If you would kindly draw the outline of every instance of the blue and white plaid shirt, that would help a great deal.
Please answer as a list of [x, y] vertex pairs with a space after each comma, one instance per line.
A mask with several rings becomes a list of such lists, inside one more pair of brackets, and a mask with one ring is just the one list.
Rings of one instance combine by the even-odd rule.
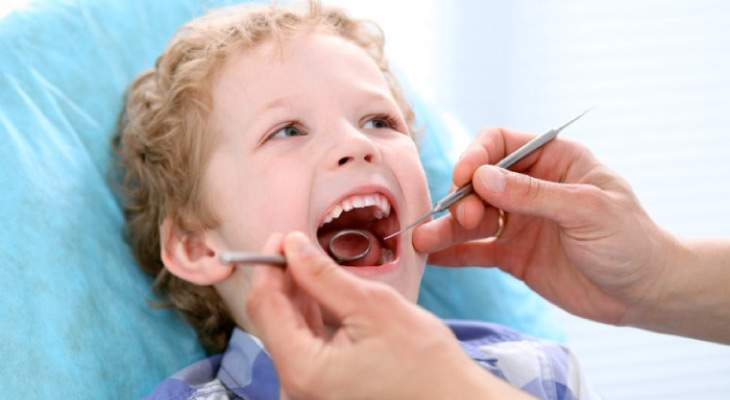
[[[526, 336], [503, 326], [479, 322], [447, 321], [469, 356], [489, 371], [517, 387], [541, 399], [571, 400], [576, 399], [598, 399], [599, 397], [586, 382], [575, 359], [567, 349], [559, 344]], [[258, 339], [236, 328], [224, 354], [214, 356], [191, 365], [162, 382], [146, 399], [245, 399], [249, 400], [279, 399], [279, 381], [270, 358]]]

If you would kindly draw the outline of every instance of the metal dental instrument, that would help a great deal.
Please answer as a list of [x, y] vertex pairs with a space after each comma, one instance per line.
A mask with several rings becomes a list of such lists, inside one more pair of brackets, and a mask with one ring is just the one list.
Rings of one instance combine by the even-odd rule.
[[[592, 108], [589, 108], [574, 118], [558, 128], [552, 129], [530, 141], [497, 163], [496, 166], [505, 169], [511, 166], [515, 163], [552, 140], [565, 128], [586, 114]], [[435, 214], [446, 210], [456, 202], [474, 192], [472, 183], [468, 183], [457, 190], [446, 196], [435, 204], [431, 211], [411, 224], [397, 232], [386, 237], [382, 240], [387, 240], [396, 236], [420, 224]]]
[[225, 264], [247, 265], [266, 264], [284, 267], [286, 264], [285, 256], [272, 254], [266, 254], [251, 252], [241, 252], [231, 251], [229, 252], [222, 252], [220, 256], [220, 261]]
[[[328, 242], [328, 250], [338, 264], [342, 264], [344, 262], [349, 262], [358, 260], [366, 256], [370, 251], [372, 247], [372, 243], [370, 238], [367, 234], [360, 230], [354, 229], [346, 229], [335, 234]], [[342, 256], [333, 248], [333, 244], [339, 239], [348, 236], [358, 236], [365, 239], [367, 242], [367, 247], [360, 253], [353, 256]]]
[[[339, 264], [346, 262], [354, 261], [363, 258], [370, 252], [372, 245], [370, 237], [365, 233], [360, 230], [352, 229], [347, 229], [339, 232], [332, 237], [328, 243], [328, 249], [330, 253]], [[247, 265], [264, 264], [279, 266], [286, 266], [286, 260], [284, 256], [272, 254], [266, 254], [251, 252], [239, 252], [231, 251], [229, 252], [222, 252], [220, 256], [220, 261], [225, 264]], [[343, 256], [338, 254], [333, 247], [333, 243], [344, 237], [355, 235], [364, 238], [367, 242], [367, 247], [360, 253], [353, 256]]]

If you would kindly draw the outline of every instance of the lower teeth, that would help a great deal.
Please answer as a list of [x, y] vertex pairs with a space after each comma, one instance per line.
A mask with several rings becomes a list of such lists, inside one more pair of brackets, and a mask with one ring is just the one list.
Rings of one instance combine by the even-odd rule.
[[391, 249], [385, 248], [383, 248], [381, 252], [381, 256], [379, 262], [378, 260], [378, 265], [380, 265], [393, 261], [395, 257], [394, 253]]

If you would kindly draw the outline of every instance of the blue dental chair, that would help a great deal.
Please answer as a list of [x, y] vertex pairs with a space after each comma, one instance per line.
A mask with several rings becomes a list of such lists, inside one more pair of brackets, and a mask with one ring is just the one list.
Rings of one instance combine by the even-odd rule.
[[[36, 0], [0, 19], [0, 211], [4, 228], [0, 234], [0, 285], [2, 318], [0, 322], [0, 399], [53, 398], [82, 399], [139, 397], [153, 389], [159, 381], [187, 365], [206, 356], [193, 331], [171, 310], [151, 307], [151, 279], [142, 273], [120, 234], [124, 223], [119, 200], [106, 179], [111, 156], [110, 141], [122, 103], [124, 90], [134, 76], [151, 65], [177, 27], [214, 6], [235, 3], [231, 1], [176, 0]], [[522, 284], [497, 270], [471, 268], [456, 270], [427, 267], [419, 302], [443, 318], [479, 319], [501, 323], [538, 336], [560, 340], [563, 331], [549, 315], [547, 304]], [[435, 106], [419, 102], [417, 94], [411, 94], [418, 118], [426, 131], [421, 151], [434, 199], [448, 192], [453, 161], [448, 157], [450, 128]]]

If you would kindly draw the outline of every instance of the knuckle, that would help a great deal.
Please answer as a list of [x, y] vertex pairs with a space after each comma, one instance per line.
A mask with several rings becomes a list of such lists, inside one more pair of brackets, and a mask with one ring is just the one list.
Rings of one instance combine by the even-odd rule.
[[576, 156], [576, 158], [581, 159], [594, 159], [595, 157], [591, 150], [587, 147], [579, 142], [572, 139], [566, 138], [561, 138], [561, 139], [569, 150], [573, 151]]
[[317, 277], [324, 278], [331, 276], [333, 272], [336, 268], [332, 260], [326, 256], [322, 254], [318, 253], [312, 253], [314, 254], [309, 254], [302, 257], [301, 262], [310, 265], [311, 267], [312, 274]]
[[502, 142], [502, 132], [500, 128], [490, 127], [479, 130], [475, 138], [467, 147], [462, 154], [456, 166], [467, 165], [471, 168], [468, 172], [472, 172], [476, 167], [489, 161], [489, 153], [497, 144]]
[[577, 194], [576, 198], [580, 199], [575, 210], [578, 217], [583, 220], [592, 220], [599, 217], [605, 216], [611, 213], [612, 201], [608, 193], [597, 187], [592, 185], [581, 185], [576, 188]]
[[595, 186], [591, 185], [587, 185], [583, 187], [582, 186], [583, 196], [580, 197], [584, 199], [584, 208], [592, 212], [597, 212], [606, 211], [610, 207], [611, 201], [609, 196], [606, 192]]
[[534, 201], [540, 198], [544, 189], [544, 183], [538, 179], [533, 178], [527, 175], [519, 174], [515, 174], [516, 179], [518, 187], [522, 189], [517, 192], [521, 199], [530, 202]]

